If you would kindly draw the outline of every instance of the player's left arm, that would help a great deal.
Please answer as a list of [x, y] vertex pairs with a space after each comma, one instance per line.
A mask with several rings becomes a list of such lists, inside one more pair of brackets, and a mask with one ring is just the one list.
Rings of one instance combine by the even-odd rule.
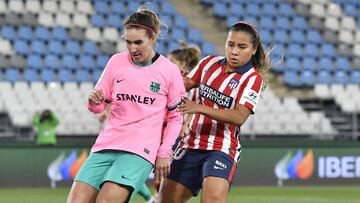
[[160, 146], [157, 155], [155, 166], [155, 180], [159, 180], [162, 178], [167, 176], [170, 172], [170, 160], [172, 153], [172, 148], [180, 132], [183, 122], [183, 114], [177, 110], [178, 105], [181, 105], [182, 99], [185, 95], [185, 89], [182, 77], [179, 70], [177, 68], [173, 75], [170, 85], [169, 90], [167, 97], [167, 107], [168, 111], [166, 119], [167, 120], [167, 124], [162, 136]]
[[245, 106], [240, 104], [236, 105], [234, 109], [218, 109], [207, 106], [185, 99], [182, 105], [179, 106], [179, 110], [183, 112], [184, 113], [190, 113], [188, 114], [198, 113], [202, 114], [220, 122], [232, 124], [240, 126], [244, 123], [252, 112], [249, 108]]
[[184, 100], [183, 104], [179, 106], [179, 110], [185, 113], [199, 113], [209, 117], [220, 122], [232, 124], [240, 126], [246, 121], [250, 114], [254, 113], [260, 97], [261, 88], [263, 82], [261, 76], [257, 75], [253, 75], [248, 79], [244, 85], [243, 89], [239, 90], [239, 94], [235, 100], [236, 102], [234, 109], [219, 109], [207, 106], [187, 100]]

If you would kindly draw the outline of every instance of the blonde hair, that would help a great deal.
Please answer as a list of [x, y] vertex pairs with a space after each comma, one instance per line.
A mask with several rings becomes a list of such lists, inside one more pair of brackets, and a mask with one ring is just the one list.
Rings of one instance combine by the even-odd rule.
[[173, 57], [181, 63], [182, 63], [185, 65], [189, 72], [197, 65], [200, 59], [201, 51], [199, 47], [192, 45], [188, 45], [184, 42], [179, 42], [180, 44], [180, 48], [174, 50], [169, 53], [170, 54], [168, 55]]

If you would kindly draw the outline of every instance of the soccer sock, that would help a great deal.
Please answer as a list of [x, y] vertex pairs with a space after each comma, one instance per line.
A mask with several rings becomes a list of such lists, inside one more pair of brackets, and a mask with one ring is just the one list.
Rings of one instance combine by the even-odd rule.
[[141, 186], [141, 187], [138, 192], [139, 195], [143, 197], [146, 201], [150, 200], [151, 196], [150, 190], [149, 189], [145, 183]]

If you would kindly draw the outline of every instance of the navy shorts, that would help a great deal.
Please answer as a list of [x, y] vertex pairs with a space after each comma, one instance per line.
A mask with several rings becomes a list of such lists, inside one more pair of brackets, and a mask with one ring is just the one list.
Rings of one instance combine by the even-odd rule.
[[171, 171], [168, 177], [169, 178], [183, 185], [187, 188], [191, 190], [194, 196], [196, 196], [200, 190], [203, 178], [210, 176], [223, 178], [229, 181], [230, 185], [235, 172], [236, 167], [236, 163], [231, 157], [224, 153], [220, 151], [195, 150], [191, 149], [186, 149], [178, 148], [174, 155], [173, 160], [171, 166]]

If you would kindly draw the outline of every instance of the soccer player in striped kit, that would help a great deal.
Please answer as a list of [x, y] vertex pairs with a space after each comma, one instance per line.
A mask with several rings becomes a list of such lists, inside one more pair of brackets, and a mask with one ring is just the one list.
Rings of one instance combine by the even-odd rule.
[[210, 55], [201, 60], [198, 64], [185, 78], [185, 87], [187, 91], [195, 87], [199, 87], [199, 101], [195, 102], [185, 99], [179, 107], [180, 112], [194, 114], [190, 122], [190, 126], [184, 134], [174, 155], [170, 174], [161, 185], [159, 197], [159, 202], [166, 203], [176, 203], [184, 202], [197, 194], [202, 189], [201, 202], [214, 202], [218, 203], [225, 202], [240, 155], [241, 148], [240, 141], [240, 127], [255, 110], [259, 100], [260, 94], [265, 85], [262, 75], [266, 73], [271, 64], [268, 55], [266, 55], [256, 27], [246, 22], [237, 22], [229, 30], [225, 46], [226, 50], [226, 57]]

